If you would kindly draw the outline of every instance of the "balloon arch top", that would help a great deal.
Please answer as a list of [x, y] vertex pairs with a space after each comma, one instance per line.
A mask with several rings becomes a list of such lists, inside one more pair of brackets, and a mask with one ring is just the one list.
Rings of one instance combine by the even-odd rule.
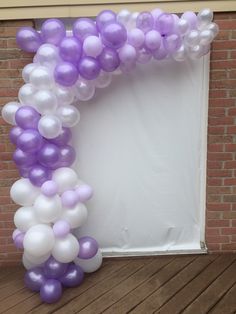
[[79, 122], [80, 116], [76, 104], [93, 98], [96, 88], [104, 88], [110, 84], [113, 74], [125, 73], [135, 68], [137, 63], [146, 63], [153, 59], [157, 61], [168, 58], [178, 61], [188, 59], [198, 59], [209, 52], [210, 44], [218, 32], [218, 27], [213, 21], [213, 13], [207, 8], [196, 14], [192, 12], [186, 12], [179, 16], [156, 9], [151, 12], [131, 13], [125, 9], [117, 14], [109, 10], [102, 11], [94, 20], [87, 18], [79, 18], [74, 22], [72, 30], [66, 31], [63, 22], [57, 19], [49, 19], [43, 22], [40, 33], [30, 27], [19, 28], [16, 39], [20, 48], [27, 52], [35, 53], [33, 63], [26, 65], [21, 73], [25, 83], [20, 89], [18, 95], [19, 101], [6, 104], [1, 112], [5, 121], [13, 125], [10, 134], [10, 141], [17, 146], [13, 154], [13, 159], [19, 170], [21, 178], [12, 185], [10, 193], [13, 201], [21, 206], [15, 213], [14, 220], [16, 227], [13, 233], [13, 240], [17, 248], [24, 249], [23, 263], [27, 271], [25, 275], [25, 285], [33, 291], [40, 291], [42, 302], [53, 303], [60, 299], [63, 287], [73, 287], [82, 284], [84, 273], [96, 271], [102, 264], [102, 255], [96, 240], [88, 236], [84, 236], [78, 239], [74, 234], [74, 230], [85, 223], [87, 216], [87, 209], [84, 204], [92, 195], [92, 188], [80, 180], [76, 172], [71, 168], [76, 158], [75, 149], [70, 145], [71, 135], [71, 128]]

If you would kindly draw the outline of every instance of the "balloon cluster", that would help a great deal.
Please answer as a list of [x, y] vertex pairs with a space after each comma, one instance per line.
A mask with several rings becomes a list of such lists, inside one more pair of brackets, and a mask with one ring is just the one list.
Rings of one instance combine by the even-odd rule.
[[91, 198], [93, 192], [91, 187], [79, 180], [77, 173], [71, 168], [76, 158], [75, 150], [70, 144], [72, 135], [70, 129], [80, 121], [80, 113], [75, 106], [78, 102], [92, 100], [96, 88], [106, 88], [111, 82], [112, 76], [132, 70], [139, 63], [146, 63], [152, 59], [159, 60], [170, 58], [180, 61], [199, 58], [208, 52], [210, 44], [218, 32], [218, 26], [212, 21], [213, 15], [209, 9], [205, 9], [198, 13], [184, 12], [181, 17], [156, 9], [151, 12], [133, 13], [123, 10], [117, 14], [109, 10], [102, 11], [94, 20], [87, 18], [79, 18], [74, 22], [72, 31], [66, 31], [64, 24], [59, 19], [49, 19], [44, 22], [39, 33], [31, 27], [22, 27], [17, 34], [17, 43], [24, 51], [36, 53], [32, 63], [25, 66], [21, 74], [25, 83], [19, 90], [18, 100], [5, 105], [2, 111], [3, 119], [13, 126], [10, 132], [10, 141], [17, 146], [13, 156], [22, 178], [12, 185], [10, 193], [13, 201], [21, 206], [15, 213], [14, 220], [16, 228], [13, 234], [13, 240], [17, 248], [24, 248], [23, 263], [26, 268], [25, 283], [29, 289], [40, 292], [41, 299], [48, 303], [56, 302], [61, 296], [62, 287], [73, 287], [81, 284], [85, 272], [96, 271], [102, 264], [102, 254], [95, 239], [88, 237], [76, 238], [74, 230], [85, 223], [88, 213], [84, 203]]

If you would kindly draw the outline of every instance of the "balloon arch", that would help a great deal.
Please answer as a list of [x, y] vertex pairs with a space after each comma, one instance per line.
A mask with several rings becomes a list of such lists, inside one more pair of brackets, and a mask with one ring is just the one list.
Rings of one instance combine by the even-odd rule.
[[53, 303], [60, 299], [63, 287], [75, 287], [82, 283], [85, 274], [96, 270], [102, 265], [102, 255], [96, 240], [88, 236], [77, 239], [73, 230], [83, 225], [87, 218], [87, 209], [84, 204], [93, 194], [92, 188], [80, 180], [76, 172], [71, 168], [76, 158], [75, 150], [70, 144], [72, 134], [70, 129], [79, 122], [80, 114], [76, 106], [79, 102], [92, 99], [96, 88], [106, 88], [111, 82], [113, 74], [125, 73], [135, 68], [137, 63], [146, 63], [153, 59], [157, 61], [169, 58], [179, 61], [187, 59], [197, 59], [209, 52], [210, 44], [218, 32], [218, 27], [213, 21], [213, 13], [207, 8], [197, 14], [188, 11], [179, 16], [156, 9], [151, 12], [131, 13], [125, 9], [117, 14], [109, 10], [102, 11], [94, 20], [87, 18], [79, 18], [74, 22], [72, 30], [66, 31], [63, 22], [57, 19], [48, 19], [42, 25], [40, 33], [29, 27], [20, 28], [16, 38], [18, 46], [25, 51], [35, 53], [33, 63], [26, 65], [21, 73], [25, 83], [20, 89], [18, 94], [19, 102], [11, 102], [5, 105], [2, 111], [2, 115], [5, 121], [13, 125], [10, 134], [10, 141], [17, 146], [13, 154], [13, 159], [19, 170], [21, 178], [12, 185], [10, 193], [13, 201], [21, 206], [16, 212], [14, 217], [15, 229], [12, 237], [17, 248], [24, 249], [23, 263], [27, 271], [25, 275], [25, 285], [33, 291], [39, 291], [42, 302]]

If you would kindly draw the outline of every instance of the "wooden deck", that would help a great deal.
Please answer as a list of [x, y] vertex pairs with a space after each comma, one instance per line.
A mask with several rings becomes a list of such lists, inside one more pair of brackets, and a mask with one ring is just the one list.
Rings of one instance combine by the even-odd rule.
[[29, 292], [23, 285], [24, 268], [0, 268], [0, 313], [11, 314], [36, 313], [40, 314], [49, 313], [67, 314], [72, 313], [104, 313], [108, 314], [137, 313], [164, 313], [168, 314], [183, 313], [190, 314], [213, 313], [225, 314], [236, 313], [236, 254], [228, 254], [226, 255], [207, 255], [173, 256], [145, 258], [119, 259], [105, 260], [101, 269], [95, 273], [86, 276], [84, 283], [79, 287], [65, 290], [62, 298], [58, 303], [50, 305], [42, 304], [38, 294]]

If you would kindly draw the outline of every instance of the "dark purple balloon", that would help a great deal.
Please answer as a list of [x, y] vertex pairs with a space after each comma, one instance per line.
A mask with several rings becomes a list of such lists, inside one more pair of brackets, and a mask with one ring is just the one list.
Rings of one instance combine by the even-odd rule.
[[120, 63], [119, 55], [118, 55], [117, 51], [111, 48], [105, 47], [102, 52], [98, 57], [98, 60], [102, 69], [103, 70], [107, 72], [112, 72], [119, 67]]
[[24, 178], [28, 178], [29, 177], [29, 173], [32, 167], [32, 166], [28, 167], [20, 167], [19, 170], [20, 176]]
[[66, 287], [75, 287], [80, 285], [83, 281], [84, 277], [84, 273], [81, 267], [77, 265], [73, 264], [69, 264], [69, 265], [66, 272], [60, 279], [61, 283]]
[[79, 62], [78, 67], [80, 75], [84, 78], [88, 80], [92, 80], [98, 77], [98, 76], [100, 72], [100, 67], [99, 62], [95, 58], [86, 56], [88, 57], [83, 57]]
[[64, 145], [66, 146], [60, 147], [60, 156], [59, 161], [60, 167], [68, 167], [72, 165], [76, 158], [76, 154], [75, 150], [72, 146], [68, 145]]
[[45, 284], [46, 279], [43, 272], [43, 269], [39, 267], [35, 267], [35, 268], [30, 269], [25, 273], [24, 280], [26, 287], [32, 291], [39, 291], [43, 284]]
[[73, 25], [73, 35], [79, 39], [84, 40], [87, 36], [92, 35], [93, 35], [97, 36], [98, 34], [97, 28], [93, 20], [89, 18], [80, 18], [76, 20]]
[[56, 145], [52, 143], [45, 143], [41, 148], [37, 155], [38, 157], [38, 162], [44, 166], [49, 168], [53, 168], [53, 165], [59, 161], [60, 157], [60, 151], [57, 145]]
[[17, 166], [20, 166], [27, 167], [31, 166], [37, 162], [37, 159], [35, 154], [30, 154], [21, 150], [22, 149], [17, 148], [14, 152], [13, 155], [13, 159]]
[[43, 42], [50, 43], [56, 45], [58, 45], [61, 41], [66, 35], [66, 30], [64, 25], [63, 22], [58, 19], [48, 19], [42, 24], [41, 31], [41, 35]]
[[29, 172], [29, 179], [32, 184], [39, 187], [45, 182], [51, 179], [52, 175], [51, 171], [47, 168], [41, 165], [36, 165], [32, 167]]
[[37, 50], [40, 46], [42, 42], [39, 34], [36, 30], [31, 27], [23, 27], [19, 29], [16, 35], [16, 41], [18, 46], [23, 50], [27, 52], [36, 52]]
[[116, 21], [116, 16], [115, 12], [114, 12], [110, 10], [104, 10], [100, 12], [96, 18], [96, 22], [97, 28], [101, 31], [104, 27], [106, 25]]
[[21, 106], [16, 112], [15, 116], [15, 120], [18, 126], [24, 129], [37, 129], [39, 120], [41, 116], [40, 115], [33, 107], [29, 106]]
[[42, 301], [46, 303], [54, 303], [58, 301], [61, 297], [62, 293], [62, 288], [61, 284], [58, 280], [52, 279], [47, 279], [42, 285], [40, 289], [40, 296]]
[[67, 269], [68, 265], [67, 263], [63, 263], [59, 262], [54, 258], [52, 256], [45, 262], [44, 266], [44, 270], [45, 276], [49, 279], [57, 279], [62, 276], [63, 276]]
[[12, 144], [15, 144], [16, 145], [18, 137], [23, 131], [23, 129], [18, 126], [15, 126], [11, 128], [9, 136], [10, 138], [10, 142], [11, 140]]
[[79, 253], [78, 257], [82, 259], [89, 259], [96, 255], [96, 254], [98, 250], [98, 245], [97, 241], [93, 238], [88, 236], [84, 236], [86, 237], [83, 237], [78, 240], [80, 247]]
[[74, 63], [77, 62], [80, 58], [82, 54], [82, 45], [80, 41], [75, 37], [65, 37], [61, 42], [59, 46], [60, 55], [63, 60], [66, 61]]
[[50, 142], [56, 144], [54, 145], [62, 146], [66, 145], [71, 140], [72, 136], [71, 130], [68, 128], [63, 127], [61, 133], [55, 138], [49, 140]]
[[56, 82], [63, 86], [67, 86], [68, 87], [74, 85], [78, 78], [78, 71], [75, 65], [71, 63], [67, 62], [60, 62], [56, 67], [54, 71], [54, 77]]
[[31, 129], [27, 130], [25, 130], [18, 138], [17, 142], [17, 146], [23, 151], [29, 153], [33, 153], [39, 150], [40, 150], [41, 147], [43, 143], [43, 139], [41, 135], [40, 135], [38, 131]]
[[117, 49], [121, 48], [125, 43], [127, 39], [127, 31], [125, 27], [120, 23], [116, 22], [117, 23], [111, 23], [106, 25], [103, 29], [101, 33], [102, 37], [102, 42], [103, 40], [104, 45], [110, 48]]

